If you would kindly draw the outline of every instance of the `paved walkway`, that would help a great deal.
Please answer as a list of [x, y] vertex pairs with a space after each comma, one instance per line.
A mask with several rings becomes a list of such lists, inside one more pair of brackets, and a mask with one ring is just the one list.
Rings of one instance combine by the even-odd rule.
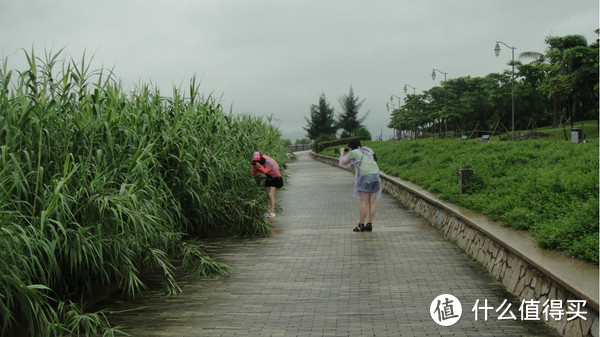
[[[519, 302], [480, 266], [428, 225], [426, 221], [385, 194], [379, 202], [373, 232], [352, 233], [358, 217], [358, 201], [352, 197], [353, 174], [313, 160], [305, 153], [300, 153], [298, 160], [288, 165], [288, 172], [291, 178], [284, 191], [279, 191], [276, 196], [283, 209], [273, 221], [273, 233], [269, 238], [252, 239], [230, 238], [212, 240], [207, 246], [210, 255], [236, 269], [232, 276], [216, 280], [200, 280], [186, 279], [180, 283], [184, 294], [169, 297], [159, 296], [138, 299], [136, 303], [114, 303], [109, 306], [112, 311], [140, 306], [144, 309], [109, 315], [111, 322], [131, 328], [123, 330], [135, 336], [417, 336], [554, 336], [554, 332], [539, 321], [524, 321], [520, 319]], [[429, 310], [433, 299], [442, 294], [452, 294], [462, 302], [462, 318], [453, 326], [445, 327], [433, 322]], [[490, 310], [486, 321], [483, 317], [483, 310], [479, 310], [479, 321], [471, 310], [478, 299], [481, 307], [486, 299], [495, 309], [506, 299], [513, 304], [510, 308], [517, 320], [498, 320], [503, 311]]]

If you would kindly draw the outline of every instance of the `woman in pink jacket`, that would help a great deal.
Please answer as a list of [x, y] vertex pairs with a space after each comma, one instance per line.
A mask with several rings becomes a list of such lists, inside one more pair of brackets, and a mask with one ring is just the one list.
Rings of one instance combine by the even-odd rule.
[[269, 212], [265, 213], [265, 217], [270, 218], [275, 217], [275, 192], [277, 188], [283, 187], [283, 180], [279, 170], [279, 165], [275, 160], [268, 156], [264, 155], [260, 152], [256, 151], [253, 155], [251, 172], [255, 175], [263, 174], [266, 177], [265, 182]]

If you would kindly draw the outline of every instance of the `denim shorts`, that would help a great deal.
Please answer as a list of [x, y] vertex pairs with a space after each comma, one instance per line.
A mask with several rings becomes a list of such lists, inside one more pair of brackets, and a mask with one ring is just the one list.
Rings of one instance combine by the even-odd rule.
[[379, 191], [381, 188], [380, 178], [378, 174], [370, 174], [368, 175], [360, 176], [357, 185], [357, 190], [371, 193], [375, 193]]

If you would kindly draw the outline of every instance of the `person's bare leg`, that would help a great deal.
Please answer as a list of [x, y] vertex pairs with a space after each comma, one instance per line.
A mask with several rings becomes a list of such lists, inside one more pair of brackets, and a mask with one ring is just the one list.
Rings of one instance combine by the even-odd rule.
[[369, 200], [369, 221], [367, 222], [371, 223], [373, 222], [376, 211], [376, 201], [377, 193], [370, 193]]
[[360, 217], [359, 221], [360, 225], [366, 223], [364, 222], [366, 218], [369, 206], [369, 197], [367, 192], [360, 191], [360, 198], [361, 202], [360, 211]]
[[269, 209], [269, 213], [271, 214], [275, 214], [275, 192], [276, 188], [274, 187], [267, 187], [267, 193], [268, 201], [267, 201]]

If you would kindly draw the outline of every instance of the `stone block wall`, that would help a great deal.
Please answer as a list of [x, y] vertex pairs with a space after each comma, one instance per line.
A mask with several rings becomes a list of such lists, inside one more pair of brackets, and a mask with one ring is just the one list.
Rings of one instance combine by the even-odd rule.
[[[546, 273], [544, 268], [535, 263], [506, 243], [483, 230], [475, 223], [468, 218], [456, 213], [433, 200], [399, 183], [389, 176], [382, 174], [382, 184], [387, 191], [405, 205], [427, 219], [429, 223], [454, 242], [469, 255], [483, 265], [493, 277], [503, 283], [508, 291], [524, 301], [536, 301], [539, 307], [540, 317], [562, 335], [570, 337], [585, 336], [598, 337], [599, 326], [598, 299], [590, 299], [573, 289], [550, 273]], [[585, 319], [577, 318], [569, 321], [565, 313], [558, 321], [550, 315], [547, 321], [541, 311], [545, 300], [559, 300], [563, 309], [567, 311], [569, 301], [586, 300], [586, 304], [583, 308]], [[337, 166], [339, 162], [337, 158], [310, 153], [316, 159]]]

